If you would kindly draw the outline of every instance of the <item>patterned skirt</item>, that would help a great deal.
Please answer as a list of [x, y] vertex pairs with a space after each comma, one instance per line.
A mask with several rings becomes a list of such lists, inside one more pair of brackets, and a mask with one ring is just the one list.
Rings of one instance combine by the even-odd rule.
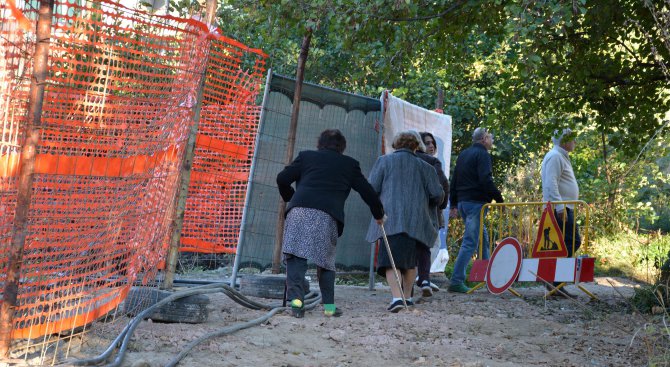
[[294, 207], [288, 213], [285, 222], [283, 241], [283, 253], [288, 254], [307, 259], [315, 264], [319, 267], [329, 270], [335, 271], [335, 260], [336, 246], [338, 235], [338, 229], [336, 220], [327, 213], [317, 209], [300, 207]]

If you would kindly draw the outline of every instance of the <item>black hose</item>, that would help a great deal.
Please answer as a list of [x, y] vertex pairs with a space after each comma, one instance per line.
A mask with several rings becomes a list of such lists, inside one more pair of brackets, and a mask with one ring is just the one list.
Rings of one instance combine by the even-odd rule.
[[[145, 309], [134, 317], [130, 321], [104, 352], [94, 358], [67, 361], [60, 366], [85, 366], [98, 365], [108, 360], [114, 350], [119, 347], [116, 358], [106, 367], [118, 367], [122, 362], [131, 337], [138, 325], [156, 309], [170, 302], [193, 295], [211, 293], [222, 292], [237, 303], [247, 308], [258, 310], [271, 310], [265, 316], [240, 324], [228, 327], [216, 332], [207, 335], [190, 343], [185, 350], [172, 360], [170, 366], [174, 366], [189, 353], [193, 347], [205, 340], [237, 331], [262, 323], [278, 312], [290, 308], [279, 305], [267, 305], [250, 299], [225, 283], [211, 283], [191, 288], [173, 294]], [[321, 298], [319, 292], [310, 292], [304, 297], [305, 309], [311, 309], [320, 303]]]
[[[165, 367], [174, 367], [196, 346], [201, 343], [210, 339], [225, 335], [260, 324], [266, 321], [271, 317], [278, 312], [286, 309], [290, 309], [290, 307], [285, 307], [279, 306], [272, 309], [270, 312], [263, 316], [243, 323], [231, 326], [225, 328], [205, 335], [191, 342], [174, 358]], [[320, 303], [321, 298], [319, 293], [315, 292], [310, 292], [305, 296], [304, 309], [311, 309]]]
[[215, 284], [213, 285], [207, 285], [190, 289], [185, 291], [180, 292], [166, 298], [146, 309], [133, 318], [131, 327], [130, 328], [124, 337], [116, 357], [112, 363], [105, 365], [108, 367], [115, 367], [120, 366], [122, 362], [131, 337], [134, 331], [144, 318], [150, 316], [153, 310], [163, 305], [178, 299], [197, 294], [214, 293], [220, 291], [216, 289], [207, 289], [212, 286], [219, 287], [222, 285]]
[[288, 307], [278, 307], [273, 309], [268, 313], [263, 316], [247, 322], [224, 328], [206, 335], [190, 343], [174, 358], [165, 367], [174, 367], [196, 346], [204, 341], [220, 336], [228, 334], [263, 323], [278, 312], [284, 309], [288, 309]]
[[[178, 292], [165, 298], [144, 310], [134, 317], [103, 353], [93, 358], [81, 360], [68, 361], [65, 365], [85, 366], [96, 365], [106, 361], [114, 350], [120, 344], [120, 348], [118, 353], [122, 359], [127, 347], [127, 343], [134, 330], [144, 318], [148, 317], [155, 309], [175, 300], [197, 294], [220, 292], [219, 290], [223, 284], [209, 284]], [[108, 366], [115, 366], [121, 362], [118, 355], [117, 360]]]

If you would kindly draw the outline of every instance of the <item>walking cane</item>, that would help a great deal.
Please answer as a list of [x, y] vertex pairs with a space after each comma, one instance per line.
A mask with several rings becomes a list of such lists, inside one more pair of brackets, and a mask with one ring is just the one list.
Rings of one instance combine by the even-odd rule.
[[403, 287], [396, 267], [393, 258], [388, 240], [384, 227], [383, 223], [380, 225], [385, 245], [391, 264], [392, 268], [402, 296], [402, 301], [405, 308], [407, 311], [408, 307], [404, 295]]

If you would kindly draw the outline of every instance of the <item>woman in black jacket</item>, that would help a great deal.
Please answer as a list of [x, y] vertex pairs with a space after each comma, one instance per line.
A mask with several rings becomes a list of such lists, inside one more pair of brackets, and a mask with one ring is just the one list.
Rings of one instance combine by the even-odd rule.
[[[301, 318], [304, 314], [304, 290], [303, 285], [308, 259], [317, 265], [319, 277], [319, 285], [324, 305], [324, 314], [328, 316], [339, 316], [342, 312], [336, 309], [334, 298], [335, 270], [335, 252], [337, 239], [342, 233], [344, 225], [344, 204], [352, 188], [358, 192], [370, 209], [374, 218], [381, 224], [384, 213], [380, 199], [360, 170], [359, 162], [343, 153], [346, 147], [346, 139], [338, 129], [328, 129], [320, 134], [316, 151], [302, 151], [294, 161], [277, 175], [277, 184], [281, 197], [287, 203], [283, 241], [283, 252], [287, 269], [287, 299], [290, 300], [294, 316]], [[295, 191], [290, 185], [295, 182], [296, 186]]]
[[[419, 158], [433, 166], [444, 191], [445, 197], [442, 203], [438, 206], [437, 211], [438, 228], [441, 229], [445, 227], [445, 223], [443, 215], [443, 209], [445, 209], [448, 201], [449, 185], [448, 180], [443, 170], [441, 161], [434, 156], [437, 152], [436, 141], [432, 133], [428, 132], [420, 132], [421, 143], [416, 153]], [[435, 248], [435, 244], [427, 244], [417, 248], [417, 279], [416, 284], [422, 291], [422, 297], [432, 297], [434, 289], [439, 291], [439, 288], [430, 282], [431, 254], [431, 248]], [[438, 244], [440, 238], [438, 234]]]

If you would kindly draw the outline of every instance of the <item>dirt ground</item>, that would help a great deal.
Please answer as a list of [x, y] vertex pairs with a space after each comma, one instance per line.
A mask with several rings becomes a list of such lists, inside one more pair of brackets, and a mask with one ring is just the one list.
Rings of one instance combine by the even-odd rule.
[[[589, 301], [589, 297], [571, 285], [568, 290], [579, 295], [577, 301], [559, 298], [543, 300], [544, 288], [540, 286], [515, 288], [523, 295], [521, 299], [508, 292], [500, 296], [492, 295], [484, 287], [469, 295], [450, 293], [442, 289], [428, 301], [417, 305], [412, 309], [395, 314], [385, 311], [391, 296], [388, 288], [380, 285], [372, 292], [366, 287], [336, 286], [336, 303], [345, 313], [339, 318], [325, 317], [320, 306], [306, 313], [304, 319], [297, 319], [283, 311], [270, 318], [268, 322], [208, 341], [196, 347], [180, 362], [179, 366], [483, 366], [639, 366], [648, 364], [642, 340], [637, 333], [644, 322], [642, 318], [633, 314], [624, 298], [633, 295], [634, 282], [619, 278], [598, 278], [595, 283], [583, 284], [587, 289], [599, 297], [600, 301]], [[222, 293], [210, 294], [209, 321], [203, 324], [170, 324], [144, 321], [136, 330], [122, 366], [164, 366], [194, 339], [202, 335], [263, 316], [267, 311], [254, 311], [240, 306]], [[93, 347], [96, 342], [93, 334], [82, 347]], [[262, 302], [276, 304], [278, 300], [256, 299]]]

